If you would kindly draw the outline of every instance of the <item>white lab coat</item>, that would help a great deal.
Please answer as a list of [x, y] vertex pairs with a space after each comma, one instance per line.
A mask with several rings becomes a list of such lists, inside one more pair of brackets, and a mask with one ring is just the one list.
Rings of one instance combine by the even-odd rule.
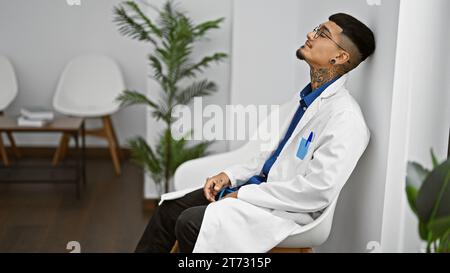
[[[312, 222], [314, 217], [312, 213], [316, 213], [326, 208], [339, 193], [351, 174], [369, 142], [370, 134], [359, 106], [346, 89], [345, 84], [348, 75], [344, 75], [326, 89], [308, 108], [271, 169], [266, 182], [259, 185], [249, 185], [239, 188], [237, 199], [228, 198], [212, 203], [207, 207], [195, 247], [193, 252], [267, 252], [289, 236], [296, 234], [300, 226]], [[266, 149], [253, 157], [248, 163], [231, 166], [223, 171], [229, 176], [233, 186], [242, 185], [252, 176], [259, 173], [265, 161], [276, 146], [271, 151]], [[285, 123], [278, 138], [283, 137], [299, 104], [298, 93], [296, 93], [287, 112], [280, 114]], [[302, 138], [307, 139], [311, 132], [315, 133], [305, 158], [301, 159], [296, 155]], [[194, 189], [190, 189], [163, 195], [161, 201], [179, 198]]]

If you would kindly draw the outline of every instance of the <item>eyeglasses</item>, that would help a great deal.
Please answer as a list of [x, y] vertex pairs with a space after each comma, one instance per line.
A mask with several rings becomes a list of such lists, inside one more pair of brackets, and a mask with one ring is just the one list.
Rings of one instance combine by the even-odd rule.
[[341, 46], [336, 42], [327, 34], [323, 31], [325, 31], [325, 28], [321, 25], [320, 25], [315, 28], [314, 28], [313, 32], [315, 32], [314, 39], [317, 39], [318, 37], [327, 38], [337, 45], [339, 48], [347, 52], [347, 50]]

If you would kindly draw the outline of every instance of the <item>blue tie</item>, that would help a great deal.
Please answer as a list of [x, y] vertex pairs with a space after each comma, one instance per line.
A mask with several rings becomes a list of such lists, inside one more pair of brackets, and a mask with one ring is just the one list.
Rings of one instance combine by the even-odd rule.
[[337, 77], [323, 85], [317, 89], [313, 91], [310, 84], [309, 84], [301, 91], [300, 96], [300, 101], [299, 106], [296, 111], [293, 117], [286, 133], [284, 137], [279, 144], [276, 150], [272, 154], [266, 161], [259, 175], [255, 175], [248, 179], [246, 183], [238, 187], [231, 188], [227, 187], [222, 189], [216, 196], [216, 200], [220, 200], [224, 196], [230, 193], [237, 191], [241, 187], [246, 185], [255, 184], [260, 184], [267, 181], [267, 179], [269, 172], [288, 140], [290, 138], [302, 117], [309, 105], [311, 105], [314, 100], [330, 85], [341, 77]]

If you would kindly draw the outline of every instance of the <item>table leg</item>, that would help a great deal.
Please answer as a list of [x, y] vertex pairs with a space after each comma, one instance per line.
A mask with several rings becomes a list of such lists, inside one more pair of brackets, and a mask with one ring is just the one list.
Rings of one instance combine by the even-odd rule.
[[12, 134], [12, 132], [8, 132], [7, 135], [7, 136], [9, 140], [10, 144], [15, 156], [18, 158], [22, 157], [21, 156], [21, 154], [19, 150], [16, 145], [14, 138]]
[[82, 148], [82, 175], [83, 183], [86, 187], [86, 155], [85, 153], [86, 147], [85, 134], [86, 136], [85, 127], [85, 121], [83, 121], [81, 129], [82, 130], [81, 134]]
[[74, 135], [75, 141], [75, 149], [78, 153], [79, 155], [77, 156], [76, 165], [76, 191], [77, 199], [80, 199], [80, 192], [82, 175], [81, 172], [81, 154], [79, 142], [79, 132], [78, 132]]
[[57, 166], [65, 157], [69, 148], [69, 146], [71, 135], [67, 133], [63, 133], [61, 137], [59, 145], [54, 155], [53, 160], [52, 162], [53, 166]]
[[0, 153], [5, 166], [10, 166], [10, 162], [8, 158], [8, 156], [5, 149], [2, 137], [2, 132], [0, 132]]

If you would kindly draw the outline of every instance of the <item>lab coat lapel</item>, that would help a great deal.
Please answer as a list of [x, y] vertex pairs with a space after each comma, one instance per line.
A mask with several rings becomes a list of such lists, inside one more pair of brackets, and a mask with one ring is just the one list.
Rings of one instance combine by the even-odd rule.
[[286, 148], [292, 142], [295, 137], [301, 130], [315, 115], [318, 111], [320, 107], [321, 100], [318, 98], [311, 104], [305, 112], [302, 117], [291, 136], [286, 143], [285, 146]]
[[[277, 146], [286, 133], [293, 118], [299, 106], [299, 103], [298, 94], [296, 94], [292, 101], [290, 108], [290, 109], [287, 116], [282, 119], [284, 119], [282, 127], [281, 133], [282, 134], [278, 136]], [[276, 149], [276, 147], [273, 148]]]
[[[322, 100], [334, 95], [340, 90], [345, 83], [347, 79], [347, 73], [331, 85], [316, 99], [314, 101], [308, 108], [303, 115], [300, 121], [296, 127], [293, 133], [285, 145], [286, 148], [295, 138], [295, 137], [303, 128], [316, 114], [320, 110], [320, 106], [322, 102]], [[298, 103], [297, 106], [298, 108]]]

